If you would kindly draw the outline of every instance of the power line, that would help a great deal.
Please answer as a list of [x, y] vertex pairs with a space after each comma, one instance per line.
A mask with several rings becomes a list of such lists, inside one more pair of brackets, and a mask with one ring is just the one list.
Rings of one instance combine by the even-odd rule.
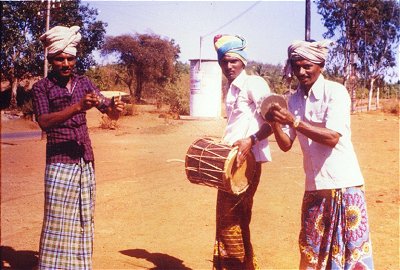
[[261, 0], [256, 2], [248, 8], [239, 14], [223, 25], [216, 29], [208, 33], [207, 34], [200, 37], [201, 39], [210, 35], [220, 30], [226, 26], [230, 24], [234, 21], [241, 17], [242, 16], [261, 2]]
[[257, 5], [261, 1], [258, 1], [256, 2], [245, 10], [230, 20], [226, 23], [214, 30], [206, 34], [207, 35], [200, 36], [200, 42], [199, 58], [200, 60], [198, 69], [200, 70], [201, 68], [202, 50], [202, 44], [203, 38], [204, 38], [220, 30], [231, 23], [236, 20], [242, 16]]

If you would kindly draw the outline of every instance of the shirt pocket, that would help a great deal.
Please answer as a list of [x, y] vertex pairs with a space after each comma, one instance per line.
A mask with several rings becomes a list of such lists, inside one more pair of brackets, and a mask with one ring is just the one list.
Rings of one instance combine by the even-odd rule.
[[50, 107], [53, 112], [56, 111], [60, 111], [65, 108], [71, 104], [72, 96], [67, 93], [62, 89], [58, 89], [55, 91], [50, 91], [49, 94], [49, 101]]
[[[238, 111], [242, 112], [246, 112], [250, 111], [251, 113], [251, 108], [254, 107], [255, 107], [255, 105], [248, 97], [243, 95], [239, 95], [238, 98], [237, 103], [237, 107]], [[253, 103], [254, 105], [251, 104]]]
[[317, 106], [317, 108], [313, 108], [308, 111], [307, 114], [306, 118], [311, 122], [317, 124], [321, 124], [317, 126], [322, 126], [323, 122], [324, 124], [326, 122], [327, 108], [326, 106], [322, 104], [321, 106]]

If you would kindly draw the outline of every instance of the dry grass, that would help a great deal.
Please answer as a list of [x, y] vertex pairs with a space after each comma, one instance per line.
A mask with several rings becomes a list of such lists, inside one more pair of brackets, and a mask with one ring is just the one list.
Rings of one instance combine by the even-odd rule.
[[391, 98], [393, 99], [384, 100], [382, 103], [381, 108], [383, 112], [387, 113], [396, 114], [398, 115], [399, 113], [399, 100], [396, 98]]

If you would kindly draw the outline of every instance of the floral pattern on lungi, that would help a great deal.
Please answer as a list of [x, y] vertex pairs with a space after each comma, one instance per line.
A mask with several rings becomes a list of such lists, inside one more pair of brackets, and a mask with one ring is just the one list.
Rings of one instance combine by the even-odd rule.
[[351, 187], [341, 189], [313, 191], [305, 192], [303, 200], [302, 213], [302, 226], [299, 239], [299, 243], [301, 256], [300, 269], [373, 269], [372, 249], [371, 245], [364, 191], [362, 187]]

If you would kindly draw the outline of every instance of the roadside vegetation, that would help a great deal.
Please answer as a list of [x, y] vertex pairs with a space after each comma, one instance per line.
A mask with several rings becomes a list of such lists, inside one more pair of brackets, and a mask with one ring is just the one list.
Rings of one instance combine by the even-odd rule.
[[[90, 2], [72, 1], [55, 2], [51, 8], [52, 16], [50, 28], [56, 25], [80, 25], [83, 36], [78, 56], [77, 72], [91, 78], [102, 91], [120, 91], [128, 94], [126, 110], [123, 115], [135, 115], [138, 104], [153, 104], [158, 108], [167, 108], [173, 119], [189, 114], [190, 92], [190, 83], [189, 64], [179, 61], [180, 47], [172, 37], [163, 37], [157, 34], [148, 34], [134, 33], [117, 36], [107, 36], [105, 29], [107, 23], [97, 19], [98, 11], [90, 7]], [[332, 49], [329, 57], [330, 61], [324, 72], [325, 76], [344, 84], [352, 98], [353, 112], [359, 111], [380, 110], [387, 113], [399, 114], [399, 97], [400, 85], [396, 68], [396, 55], [399, 44], [400, 32], [400, 3], [394, 0], [339, 1], [317, 0], [318, 11], [323, 17], [323, 22], [327, 30], [325, 37], [334, 40], [336, 45]], [[45, 30], [45, 6], [48, 1], [2, 1], [3, 9], [2, 24], [8, 27], [1, 27], [1, 33], [4, 38], [1, 47], [1, 77], [0, 110], [19, 114], [31, 120], [33, 110], [30, 90], [33, 83], [43, 77], [44, 67], [43, 48], [38, 38]], [[268, 83], [274, 92], [286, 95], [296, 88], [296, 80], [288, 84], [282, 77], [282, 66], [250, 61], [246, 69], [248, 73], [262, 76]], [[106, 65], [97, 65], [92, 53], [96, 50], [103, 56], [111, 56], [115, 61]]]

